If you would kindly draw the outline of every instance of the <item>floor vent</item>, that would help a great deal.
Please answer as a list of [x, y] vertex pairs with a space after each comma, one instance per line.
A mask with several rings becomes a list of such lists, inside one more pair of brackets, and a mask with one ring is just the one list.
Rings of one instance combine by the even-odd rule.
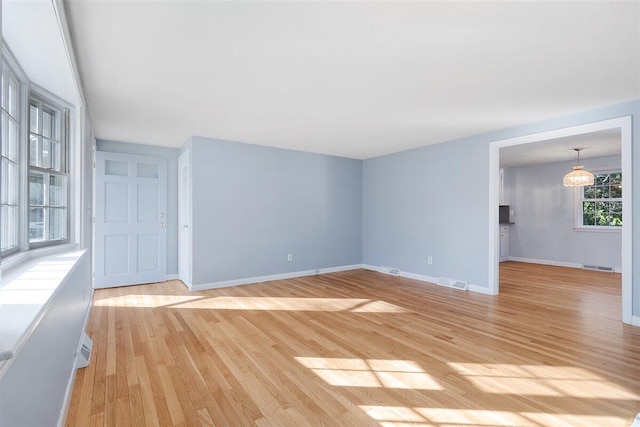
[[451, 279], [441, 277], [437, 280], [439, 284], [445, 286], [460, 290], [467, 290], [468, 288], [468, 282], [467, 282]]
[[76, 364], [77, 368], [83, 368], [88, 366], [91, 357], [92, 347], [92, 341], [88, 335], [83, 333], [83, 335], [80, 341], [77, 351], [76, 358], [77, 362]]
[[383, 267], [380, 267], [378, 271], [381, 273], [387, 274], [395, 276], [399, 276], [400, 274], [400, 270], [395, 268], [386, 267], [382, 266]]
[[452, 284], [452, 288], [462, 290], [467, 290], [468, 284], [468, 282], [458, 281], [456, 281], [456, 282]]
[[614, 268], [610, 267], [603, 266], [589, 265], [583, 265], [583, 269], [598, 271], [609, 272], [614, 272]]

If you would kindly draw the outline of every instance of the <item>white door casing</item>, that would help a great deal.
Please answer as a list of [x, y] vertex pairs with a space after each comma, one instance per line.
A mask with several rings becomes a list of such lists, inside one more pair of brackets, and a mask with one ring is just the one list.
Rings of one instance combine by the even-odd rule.
[[106, 152], [96, 152], [95, 197], [95, 287], [100, 288], [166, 281], [167, 245], [167, 162], [165, 158]]
[[179, 236], [178, 267], [179, 279], [189, 287], [191, 287], [191, 189], [190, 150], [187, 150], [180, 155], [178, 162], [178, 218]]

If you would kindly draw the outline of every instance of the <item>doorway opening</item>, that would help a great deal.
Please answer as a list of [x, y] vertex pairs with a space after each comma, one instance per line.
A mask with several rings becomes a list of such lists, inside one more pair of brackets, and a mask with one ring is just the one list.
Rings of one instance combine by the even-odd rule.
[[621, 170], [624, 183], [624, 190], [622, 196], [622, 217], [627, 219], [624, 223], [621, 234], [622, 248], [622, 322], [632, 324], [632, 222], [632, 165], [631, 148], [632, 144], [631, 125], [631, 116], [618, 118], [512, 138], [494, 141], [490, 145], [490, 161], [489, 165], [490, 175], [489, 200], [489, 245], [490, 249], [489, 264], [489, 289], [491, 294], [495, 295], [499, 294], [499, 253], [500, 247], [498, 227], [500, 183], [500, 149], [518, 145], [542, 142], [562, 138], [610, 130], [617, 130], [620, 136], [621, 154]]

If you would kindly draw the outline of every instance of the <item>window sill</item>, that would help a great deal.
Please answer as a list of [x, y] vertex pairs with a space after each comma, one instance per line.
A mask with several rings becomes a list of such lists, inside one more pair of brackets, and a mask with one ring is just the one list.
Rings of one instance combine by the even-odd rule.
[[[74, 243], [64, 244], [39, 248], [17, 253], [2, 259], [1, 262], [0, 267], [2, 274], [7, 274], [16, 268], [32, 259], [39, 258], [44, 256], [76, 250], [78, 249], [78, 245]], [[0, 288], [2, 288], [4, 283], [0, 275]]]
[[621, 233], [622, 231], [622, 227], [574, 227], [574, 231], [579, 232], [585, 232], [606, 233]]
[[5, 362], [13, 357], [34, 330], [46, 312], [60, 286], [71, 273], [87, 251], [82, 250], [64, 252], [59, 248], [58, 253], [50, 254], [51, 248], [47, 248], [49, 253], [45, 255], [41, 252], [20, 257], [20, 263], [13, 265], [9, 272], [4, 272], [0, 286], [0, 373]]

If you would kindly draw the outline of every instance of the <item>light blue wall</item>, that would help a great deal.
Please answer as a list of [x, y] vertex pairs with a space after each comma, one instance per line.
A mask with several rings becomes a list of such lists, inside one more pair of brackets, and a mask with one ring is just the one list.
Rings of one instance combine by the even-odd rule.
[[[478, 250], [487, 246], [487, 234], [488, 210], [486, 201], [489, 176], [486, 163], [481, 160], [489, 155], [486, 147], [473, 141], [457, 141], [444, 144], [438, 144], [363, 161], [363, 260], [365, 264], [398, 268], [403, 271], [434, 277], [445, 277], [468, 281], [474, 284], [486, 284], [488, 262]], [[427, 256], [433, 257], [433, 265], [427, 265]]]
[[[493, 141], [631, 115], [633, 122], [633, 170], [640, 175], [640, 101], [636, 100], [535, 123], [478, 135], [367, 160], [363, 164], [363, 260], [364, 264], [392, 266], [408, 272], [435, 277], [448, 277], [468, 281], [476, 285], [488, 287], [489, 244], [488, 215], [489, 208], [489, 146]], [[635, 214], [633, 228], [633, 251], [637, 258], [640, 250], [640, 184], [634, 176], [633, 205]], [[640, 315], [640, 263], [634, 263], [633, 303], [635, 316]], [[434, 256], [434, 265], [427, 265], [426, 256]]]
[[[362, 162], [358, 160], [196, 137], [192, 137], [186, 144], [191, 144], [192, 172], [192, 239], [193, 285], [291, 272], [358, 264], [362, 258]], [[293, 262], [286, 261], [288, 253], [293, 253]]]
[[177, 262], [178, 264], [178, 201], [177, 203], [178, 194], [177, 161], [180, 149], [110, 141], [101, 140], [97, 140], [97, 151], [125, 153], [166, 158], [168, 169], [167, 225], [167, 274], [175, 276], [178, 272]]
[[[515, 214], [511, 220], [516, 223], [510, 227], [510, 256], [545, 261], [578, 264], [586, 264], [621, 268], [621, 231], [608, 233], [575, 231], [574, 226], [575, 209], [574, 189], [562, 186], [562, 178], [576, 162], [572, 161], [505, 169], [505, 191], [509, 196], [509, 203]], [[613, 156], [590, 159], [585, 159], [581, 162], [587, 170], [593, 171], [597, 168], [621, 168], [621, 156]]]

